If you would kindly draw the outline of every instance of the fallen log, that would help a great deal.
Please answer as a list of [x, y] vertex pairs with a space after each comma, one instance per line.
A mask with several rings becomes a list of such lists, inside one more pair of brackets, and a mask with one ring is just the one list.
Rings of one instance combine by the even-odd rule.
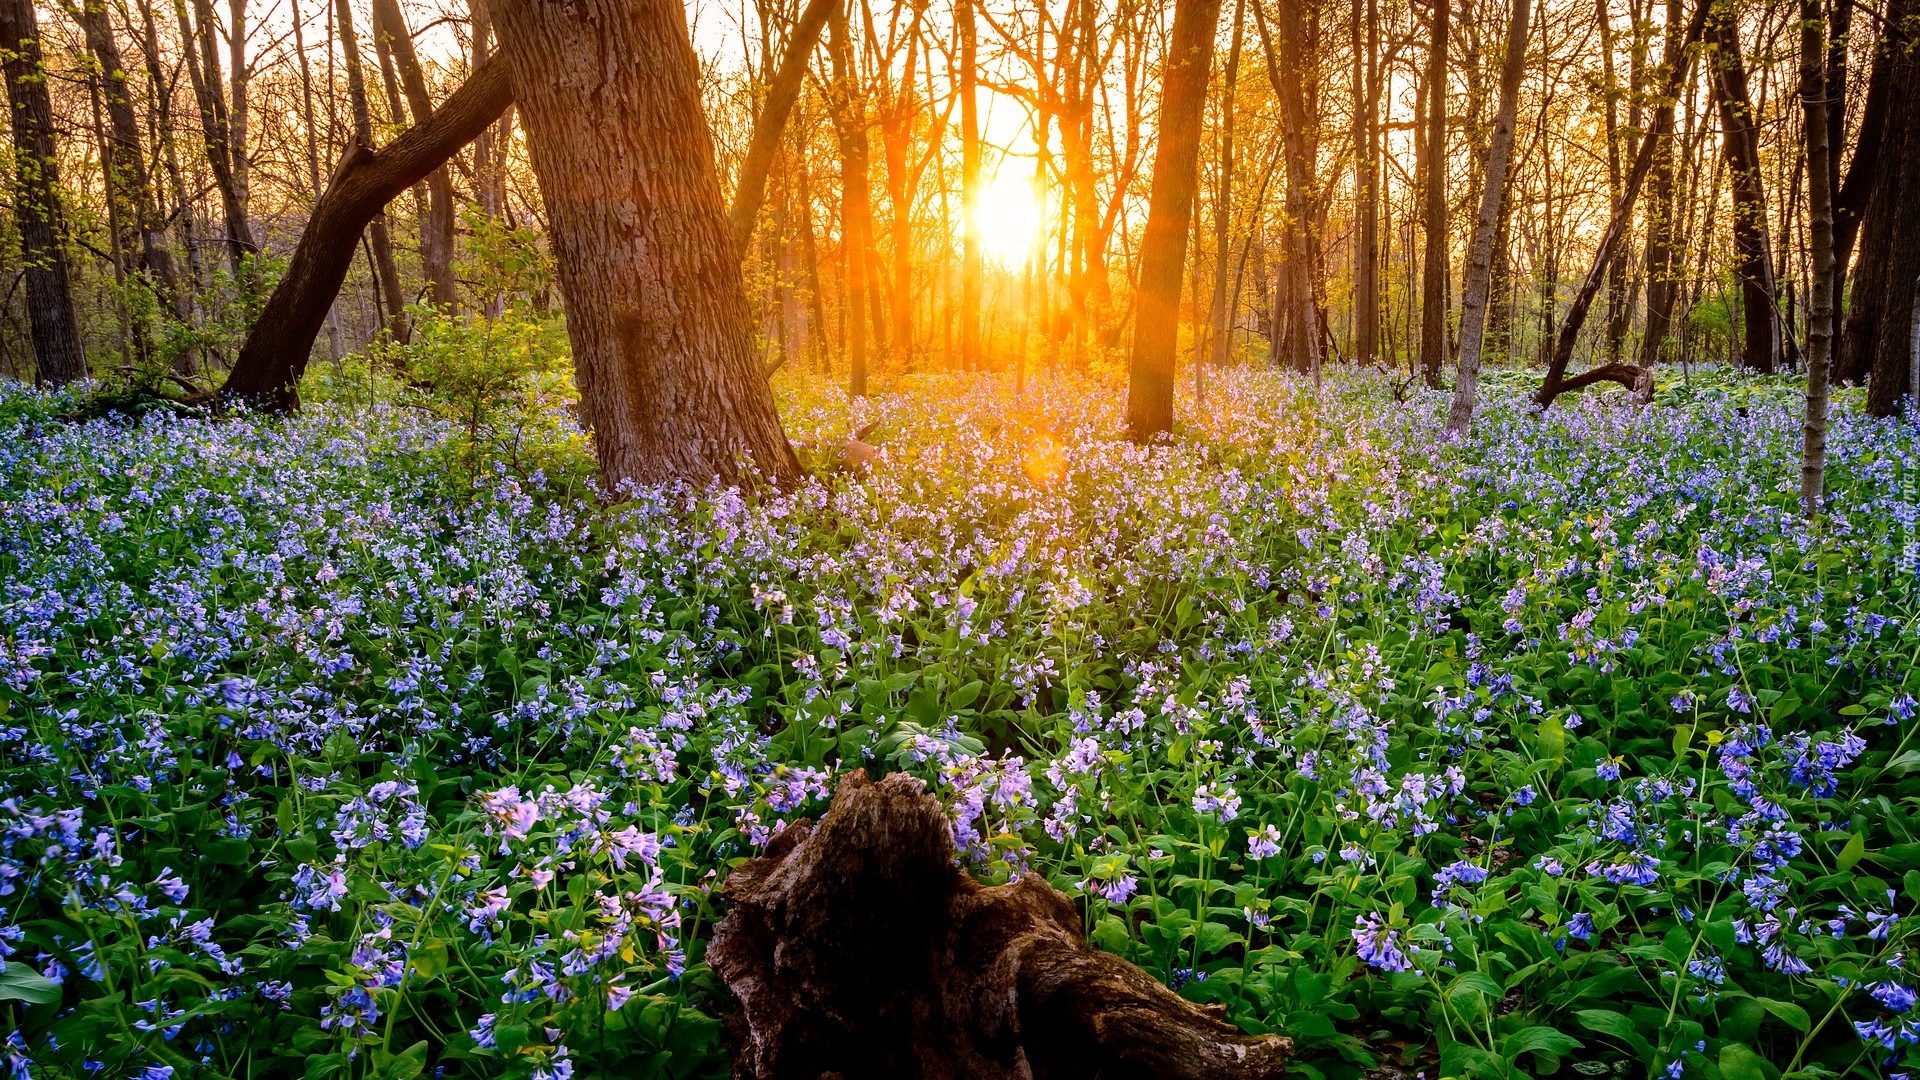
[[1075, 904], [1035, 874], [1003, 886], [981, 886], [955, 864], [950, 825], [937, 802], [916, 779], [897, 773], [875, 784], [858, 771], [843, 778], [828, 812], [817, 825], [799, 821], [771, 840], [764, 855], [736, 868], [722, 889], [733, 908], [718, 926], [706, 959], [740, 1005], [730, 1021], [736, 1080], [906, 1077], [974, 1080], [1279, 1078], [1285, 1071], [1292, 1041], [1280, 1036], [1248, 1036], [1224, 1019], [1224, 1009], [1191, 1004], [1127, 961], [1088, 946]]

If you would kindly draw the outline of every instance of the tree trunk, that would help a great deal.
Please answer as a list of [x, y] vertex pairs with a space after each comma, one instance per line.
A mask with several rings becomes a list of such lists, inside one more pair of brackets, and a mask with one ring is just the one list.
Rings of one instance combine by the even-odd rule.
[[495, 29], [511, 69], [535, 172], [548, 215], [584, 420], [593, 432], [604, 487], [615, 496], [628, 484], [789, 482], [800, 474], [756, 353], [739, 261], [721, 198], [711, 137], [701, 105], [698, 65], [681, 4], [671, 0], [511, 0], [494, 9]]
[[1134, 340], [1130, 364], [1127, 423], [1132, 439], [1143, 443], [1171, 431], [1182, 272], [1185, 266], [1195, 194], [1204, 107], [1221, 0], [1177, 0], [1163, 78], [1158, 134], [1147, 221], [1142, 238]]
[[[1855, 152], [1835, 201], [1836, 271], [1844, 274], [1858, 236], [1858, 258], [1853, 263], [1851, 288], [1847, 290], [1847, 312], [1834, 366], [1833, 380], [1851, 383], [1868, 382], [1874, 369], [1878, 342], [1888, 313], [1882, 307], [1892, 285], [1888, 278], [1894, 214], [1906, 152], [1905, 129], [1914, 123], [1914, 93], [1920, 93], [1914, 60], [1910, 54], [1912, 6], [1909, 0], [1890, 0], [1885, 33], [1877, 39]], [[1891, 332], [1899, 333], [1896, 323], [1887, 323]]]
[[[1647, 296], [1646, 326], [1639, 354], [1640, 367], [1649, 369], [1667, 354], [1667, 344], [1671, 336], [1674, 307], [1678, 289], [1674, 240], [1675, 190], [1673, 138], [1669, 131], [1655, 144], [1646, 225], [1645, 271]], [[1668, 0], [1666, 13], [1667, 63], [1680, 55], [1678, 37], [1681, 18], [1679, 0]]]
[[1713, 90], [1721, 122], [1734, 210], [1733, 229], [1736, 277], [1740, 283], [1744, 312], [1742, 366], [1758, 372], [1773, 372], [1780, 362], [1781, 347], [1759, 151], [1759, 137], [1744, 70], [1733, 6], [1723, 3], [1712, 5], [1707, 24], [1706, 39], [1713, 49]]
[[733, 906], [716, 930], [706, 960], [741, 1004], [732, 1026], [736, 1078], [747, 1080], [896, 1077], [1055, 1080], [1078, 1077], [1246, 1080], [1282, 1077], [1292, 1046], [1283, 1036], [1247, 1036], [1223, 1018], [1224, 1008], [1192, 1005], [1125, 960], [1089, 947], [1076, 904], [1033, 873], [1005, 886], [983, 887], [955, 865], [951, 825], [919, 780], [897, 773], [876, 784], [857, 771], [844, 778], [820, 824], [794, 823], [773, 839], [764, 854], [733, 871], [723, 889]]
[[297, 389], [318, 334], [331, 309], [367, 225], [386, 204], [448, 160], [494, 121], [514, 98], [507, 65], [497, 60], [483, 63], [429, 119], [378, 151], [360, 140], [352, 144], [315, 207], [284, 274], [255, 323], [222, 390], [222, 395], [280, 411], [298, 407]]
[[979, 230], [979, 204], [981, 157], [977, 86], [977, 28], [973, 0], [957, 0], [955, 7], [960, 59], [958, 82], [962, 128], [962, 192], [963, 240], [960, 313], [961, 325], [960, 357], [962, 368], [977, 371], [983, 364], [980, 348], [980, 304], [982, 260]]
[[[174, 133], [174, 120], [167, 90], [172, 84], [162, 73], [156, 21], [149, 0], [136, 0], [142, 23], [142, 39], [149, 94], [154, 114], [153, 128], [167, 176], [168, 190], [180, 224], [181, 248], [185, 259], [186, 277], [174, 294], [174, 316], [184, 322], [191, 317], [194, 296], [203, 278], [193, 210], [186, 188]], [[179, 361], [180, 375], [194, 374], [194, 352], [189, 350], [182, 353]]]
[[[1607, 167], [1609, 202], [1617, 202], [1620, 194], [1621, 171], [1618, 118], [1618, 87], [1614, 62], [1615, 44], [1609, 0], [1597, 0], [1596, 16], [1600, 31], [1601, 44], [1603, 112]], [[1607, 358], [1609, 362], [1619, 362], [1630, 315], [1627, 293], [1627, 250], [1622, 244], [1608, 268]]]
[[1833, 324], [1834, 260], [1832, 217], [1833, 173], [1831, 169], [1827, 98], [1831, 77], [1826, 70], [1827, 57], [1820, 0], [1801, 0], [1801, 93], [1807, 149], [1809, 244], [1812, 267], [1808, 315], [1807, 380], [1801, 476], [1802, 512], [1811, 519], [1819, 513], [1824, 485], [1829, 367], [1834, 330]]
[[[420, 247], [423, 271], [429, 286], [431, 303], [451, 312], [459, 301], [452, 265], [455, 239], [453, 193], [449, 169], [443, 164], [427, 176], [428, 200], [426, 217], [420, 224]], [[376, 32], [382, 39], [395, 62], [413, 125], [423, 124], [432, 114], [434, 109], [408, 25], [397, 0], [374, 0], [373, 11]]]
[[811, 56], [830, 14], [838, 0], [810, 0], [792, 30], [783, 58], [768, 88], [768, 95], [754, 126], [729, 213], [733, 238], [738, 250], [744, 252], [750, 240], [764, 197], [766, 180], [795, 102]]
[[1279, 0], [1279, 46], [1277, 53], [1260, 0], [1254, 0], [1254, 17], [1261, 36], [1269, 80], [1281, 105], [1283, 147], [1287, 180], [1285, 199], [1285, 261], [1275, 300], [1277, 322], [1281, 328], [1273, 339], [1277, 355], [1288, 359], [1298, 371], [1318, 374], [1321, 364], [1321, 335], [1313, 289], [1314, 279], [1311, 231], [1315, 217], [1312, 205], [1313, 163], [1307, 137], [1308, 120], [1303, 85], [1303, 52], [1299, 41], [1302, 23], [1294, 0]]
[[848, 324], [849, 394], [855, 398], [867, 395], [867, 340], [868, 268], [872, 238], [870, 146], [863, 96], [855, 82], [849, 29], [845, 9], [837, 2], [830, 19], [830, 54], [836, 103], [834, 115], [841, 153], [842, 191], [842, 261], [846, 278], [845, 315]]
[[[367, 227], [375, 273], [375, 286], [384, 302], [386, 327], [395, 339], [403, 343], [408, 340], [409, 332], [387, 221], [383, 206], [372, 217]], [[372, 121], [362, 62], [350, 0], [336, 0], [335, 9], [341, 52], [344, 58], [350, 104], [353, 113], [354, 139], [360, 146], [370, 148], [373, 144]]]
[[1651, 399], [1652, 369], [1607, 363], [1572, 381], [1564, 378], [1587, 313], [1604, 275], [1606, 264], [1623, 237], [1640, 190], [1650, 172], [1661, 137], [1671, 133], [1675, 115], [1675, 103], [1691, 65], [1685, 51], [1701, 38], [1716, 0], [1701, 0], [1678, 50], [1671, 50], [1664, 60], [1668, 78], [1656, 106], [1653, 126], [1643, 138], [1619, 200], [1613, 207], [1607, 227], [1602, 235], [1591, 269], [1570, 306], [1544, 379], [1533, 400], [1543, 409], [1550, 407], [1558, 395], [1601, 380], [1618, 382], [1629, 388], [1641, 403]]
[[52, 113], [33, 0], [0, 0], [0, 68], [7, 85], [16, 176], [15, 221], [20, 234], [30, 331], [36, 359], [35, 384], [55, 387], [87, 377], [88, 371], [70, 285]]
[[[1892, 416], [1899, 411], [1901, 399], [1910, 392], [1910, 325], [1916, 302], [1916, 275], [1920, 275], [1920, 58], [1911, 47], [1897, 47], [1890, 79], [1891, 98], [1877, 182], [1861, 224], [1866, 237], [1854, 288], [1855, 317], [1848, 321], [1849, 350], [1859, 347], [1863, 356], [1871, 357], [1867, 410], [1872, 416]], [[1855, 338], [1855, 320], [1862, 322], [1862, 333]]]
[[1426, 162], [1423, 223], [1425, 249], [1422, 284], [1421, 365], [1426, 386], [1438, 389], [1441, 384], [1441, 371], [1447, 360], [1447, 288], [1449, 272], [1446, 191], [1447, 54], [1449, 27], [1449, 3], [1440, 0], [1432, 5], [1427, 73]]
[[[250, 108], [250, 76], [246, 60], [246, 20], [247, 0], [229, 0], [229, 25], [228, 30], [230, 103], [228, 113], [228, 153], [233, 180], [234, 198], [248, 249], [258, 251], [252, 240], [249, 222], [250, 204], [250, 165], [248, 157], [248, 124]], [[218, 66], [209, 60], [210, 67]]]
[[1215, 368], [1225, 368], [1230, 355], [1232, 314], [1228, 289], [1230, 255], [1230, 227], [1233, 208], [1233, 183], [1235, 163], [1235, 102], [1243, 34], [1245, 0], [1235, 0], [1230, 48], [1223, 74], [1221, 114], [1220, 178], [1214, 206], [1214, 269], [1210, 310], [1212, 318], [1211, 361]]
[[218, 54], [214, 48], [213, 15], [209, 0], [196, 0], [195, 13], [200, 22], [197, 34], [185, 0], [174, 0], [174, 8], [182, 39], [183, 58], [199, 109], [205, 154], [221, 201], [225, 218], [230, 268], [237, 277], [241, 272], [243, 255], [256, 250], [244, 209], [240, 201], [232, 166], [230, 129], [224, 95], [221, 90]]
[[150, 275], [158, 296], [170, 306], [176, 301], [178, 284], [170, 251], [166, 245], [165, 220], [157, 208], [143, 150], [138, 120], [128, 88], [126, 69], [103, 0], [87, 0], [75, 13], [86, 37], [89, 49], [101, 70], [109, 133], [107, 163], [112, 178], [110, 190], [120, 205], [115, 209], [135, 233], [139, 257], [136, 267]]
[[1530, 0], [1513, 0], [1496, 115], [1490, 137], [1481, 199], [1463, 285], [1461, 326], [1455, 390], [1448, 415], [1447, 430], [1455, 434], [1466, 430], [1474, 410], [1491, 289], [1495, 242], [1500, 226], [1515, 125], [1519, 88], [1524, 73], [1530, 11]]
[[1354, 0], [1352, 29], [1355, 175], [1358, 226], [1354, 258], [1354, 361], [1363, 366], [1377, 360], [1380, 305], [1378, 274], [1378, 204], [1379, 200], [1377, 124], [1380, 92], [1378, 66], [1379, 36], [1376, 0]]

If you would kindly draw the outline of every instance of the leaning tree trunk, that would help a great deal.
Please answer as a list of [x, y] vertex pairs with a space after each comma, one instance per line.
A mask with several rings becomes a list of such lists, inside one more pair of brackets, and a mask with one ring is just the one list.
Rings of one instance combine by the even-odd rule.
[[717, 928], [705, 958], [740, 1003], [732, 1023], [735, 1077], [744, 1080], [897, 1077], [1045, 1080], [1090, 1077], [1239, 1080], [1283, 1076], [1292, 1041], [1278, 1036], [1248, 1036], [1223, 1019], [1223, 1008], [1192, 1005], [1126, 961], [1087, 946], [1075, 904], [1033, 873], [1005, 886], [983, 887], [955, 865], [950, 823], [917, 779], [897, 773], [874, 785], [857, 771], [841, 781], [831, 808], [818, 826], [797, 822], [772, 840], [765, 854], [735, 869], [723, 889], [733, 908]]
[[311, 214], [283, 276], [256, 321], [221, 392], [222, 396], [280, 410], [298, 407], [297, 388], [318, 335], [346, 277], [362, 233], [384, 206], [444, 163], [501, 115], [513, 100], [513, 86], [504, 61], [487, 60], [428, 118], [379, 151], [359, 141], [351, 145]]
[[36, 358], [36, 383], [54, 387], [86, 377], [88, 372], [73, 302], [65, 250], [52, 113], [33, 0], [0, 0], [0, 68], [6, 80], [16, 175], [15, 219], [21, 242], [30, 330]]
[[835, 4], [841, 0], [810, 0], [792, 29], [785, 53], [768, 88], [767, 99], [754, 125], [747, 153], [744, 158], [729, 213], [730, 226], [738, 250], [744, 253], [750, 240], [764, 199], [765, 185], [790, 113], [796, 103], [809, 60]]
[[593, 432], [604, 487], [615, 494], [629, 483], [787, 481], [800, 474], [754, 345], [740, 262], [721, 198], [711, 137], [701, 105], [699, 72], [682, 5], [672, 0], [505, 0], [492, 11], [502, 52], [510, 65], [533, 164], [549, 219], [584, 420]]
[[1653, 370], [1617, 362], [1604, 363], [1569, 380], [1565, 374], [1585, 320], [1615, 250], [1622, 241], [1640, 190], [1651, 170], [1663, 137], [1669, 136], [1674, 123], [1675, 103], [1691, 66], [1686, 50], [1702, 37], [1714, 0], [1701, 0], [1677, 50], [1670, 36], [1665, 85], [1661, 89], [1653, 125], [1642, 139], [1618, 202], [1612, 208], [1609, 223], [1601, 238], [1590, 271], [1570, 305], [1546, 373], [1533, 399], [1541, 409], [1549, 408], [1559, 395], [1601, 382], [1615, 382], [1629, 389], [1642, 404], [1651, 399]]
[[1448, 415], [1447, 430], [1456, 434], [1466, 430], [1474, 409], [1492, 285], [1496, 240], [1500, 227], [1514, 132], [1519, 88], [1524, 71], [1530, 9], [1529, 0], [1514, 0], [1500, 87], [1499, 102], [1490, 138], [1482, 195], [1462, 288], [1462, 314], [1455, 390]]
[[1144, 442], [1171, 430], [1182, 271], [1186, 261], [1197, 179], [1203, 112], [1221, 0], [1177, 0], [1165, 70], [1148, 217], [1141, 245], [1134, 340], [1130, 365], [1127, 423], [1132, 438]]

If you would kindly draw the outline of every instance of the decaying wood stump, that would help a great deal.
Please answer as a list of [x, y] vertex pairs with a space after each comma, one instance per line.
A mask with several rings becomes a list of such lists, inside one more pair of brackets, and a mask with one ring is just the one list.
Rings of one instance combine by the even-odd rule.
[[1224, 1019], [1223, 1010], [1187, 1002], [1136, 967], [1087, 945], [1074, 903], [1033, 874], [1006, 886], [984, 887], [956, 866], [949, 825], [939, 805], [914, 778], [897, 773], [876, 784], [857, 771], [842, 780], [829, 811], [819, 823], [797, 822], [771, 841], [764, 855], [736, 869], [723, 888], [733, 908], [717, 928], [706, 959], [741, 1005], [732, 1022], [735, 1076], [744, 1080], [819, 1080], [823, 1077], [1012, 1080], [1059, 1078], [1278, 1078], [1292, 1044], [1281, 1036], [1249, 1037]]

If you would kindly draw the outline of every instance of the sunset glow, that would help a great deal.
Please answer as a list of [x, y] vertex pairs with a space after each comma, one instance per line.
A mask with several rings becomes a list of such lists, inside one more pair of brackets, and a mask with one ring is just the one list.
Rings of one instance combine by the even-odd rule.
[[980, 193], [979, 214], [983, 255], [988, 259], [1014, 267], [1027, 257], [1041, 224], [1041, 212], [1035, 201], [1030, 181], [1017, 168], [1003, 168]]

